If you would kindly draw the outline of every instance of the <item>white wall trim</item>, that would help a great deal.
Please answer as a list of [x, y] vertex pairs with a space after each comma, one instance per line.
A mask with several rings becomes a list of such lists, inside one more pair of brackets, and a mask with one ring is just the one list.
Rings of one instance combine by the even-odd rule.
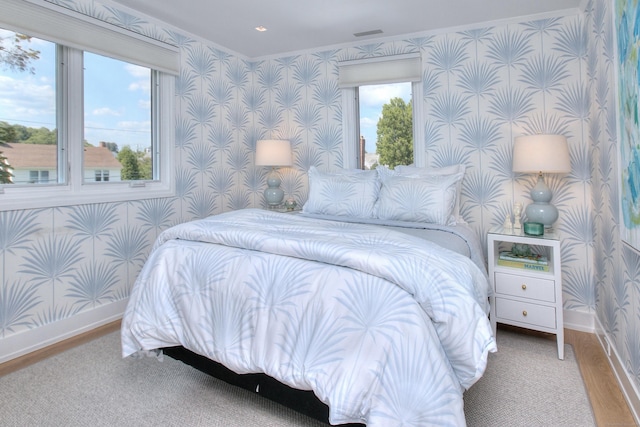
[[596, 333], [595, 324], [595, 316], [593, 312], [580, 311], [574, 310], [567, 310], [563, 310], [564, 322], [564, 327], [566, 328], [583, 332]]
[[343, 146], [343, 169], [356, 169], [359, 161], [357, 157], [359, 136], [357, 132], [358, 128], [356, 120], [359, 116], [358, 110], [358, 104], [356, 100], [356, 90], [353, 86], [346, 88], [341, 88], [342, 104], [342, 124]]
[[624, 366], [624, 363], [609, 336], [600, 322], [596, 317], [596, 335], [605, 353], [627, 403], [637, 425], [640, 425], [640, 391], [637, 389]]
[[77, 314], [68, 318], [9, 336], [1, 340], [0, 353], [0, 363], [2, 363], [54, 344], [122, 318], [128, 299], [124, 299], [119, 301]]

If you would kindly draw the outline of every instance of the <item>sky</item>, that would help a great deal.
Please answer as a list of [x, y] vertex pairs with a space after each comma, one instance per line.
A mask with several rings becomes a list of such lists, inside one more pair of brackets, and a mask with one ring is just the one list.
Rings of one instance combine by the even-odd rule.
[[[143, 150], [150, 145], [150, 73], [148, 69], [98, 55], [85, 53], [84, 63], [85, 71], [84, 91], [85, 103], [85, 140], [96, 147], [100, 141], [117, 142], [119, 149], [128, 144], [133, 150]], [[37, 128], [45, 127], [51, 130], [56, 128], [55, 75], [55, 45], [49, 42], [33, 38], [31, 43], [23, 43], [23, 48], [29, 48], [40, 51], [39, 59], [30, 64], [34, 69], [34, 73], [13, 71], [0, 64], [0, 121]], [[0, 29], [0, 40], [12, 34]]]
[[365, 137], [365, 149], [367, 153], [375, 153], [375, 146], [377, 138], [377, 124], [382, 112], [382, 106], [390, 101], [393, 97], [401, 97], [407, 104], [411, 99], [411, 82], [394, 84], [363, 86], [359, 86], [360, 112], [360, 134]]

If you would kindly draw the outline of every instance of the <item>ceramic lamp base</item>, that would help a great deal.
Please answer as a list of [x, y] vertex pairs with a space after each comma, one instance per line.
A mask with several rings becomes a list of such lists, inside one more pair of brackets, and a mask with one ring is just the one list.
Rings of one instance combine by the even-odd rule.
[[264, 196], [268, 206], [275, 207], [281, 205], [284, 198], [284, 191], [279, 188], [267, 188], [264, 192]]
[[558, 218], [558, 212], [557, 208], [553, 205], [548, 203], [539, 202], [535, 202], [528, 205], [525, 211], [528, 221], [530, 222], [543, 224], [546, 229], [552, 226]]
[[273, 168], [267, 179], [268, 188], [264, 190], [264, 195], [266, 202], [269, 207], [276, 207], [282, 204], [284, 197], [284, 191], [279, 188], [281, 181], [280, 177], [278, 175], [277, 171]]

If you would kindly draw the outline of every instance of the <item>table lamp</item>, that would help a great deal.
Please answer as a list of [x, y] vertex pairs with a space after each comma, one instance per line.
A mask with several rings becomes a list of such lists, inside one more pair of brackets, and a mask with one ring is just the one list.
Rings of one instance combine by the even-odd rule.
[[267, 187], [264, 192], [264, 196], [268, 207], [273, 208], [278, 206], [282, 203], [284, 196], [284, 191], [279, 188], [281, 181], [276, 168], [282, 166], [292, 166], [292, 154], [290, 141], [286, 140], [258, 140], [256, 146], [256, 153], [255, 162], [256, 166], [270, 166], [271, 170], [267, 179]]
[[547, 229], [558, 219], [558, 209], [550, 203], [553, 194], [543, 179], [543, 173], [570, 173], [570, 157], [566, 138], [561, 135], [541, 134], [516, 137], [514, 142], [513, 159], [513, 171], [521, 173], [538, 173], [538, 179], [536, 184], [531, 190], [530, 194], [533, 202], [526, 207], [525, 212], [529, 222], [540, 223]]

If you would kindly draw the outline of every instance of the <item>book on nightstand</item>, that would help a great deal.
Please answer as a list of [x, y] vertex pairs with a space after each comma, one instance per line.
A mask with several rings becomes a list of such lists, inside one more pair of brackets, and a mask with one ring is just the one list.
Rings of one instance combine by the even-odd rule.
[[548, 272], [549, 268], [548, 259], [544, 256], [539, 255], [525, 256], [517, 256], [507, 251], [503, 252], [500, 252], [497, 262], [498, 265], [502, 266], [525, 269], [528, 270]]

